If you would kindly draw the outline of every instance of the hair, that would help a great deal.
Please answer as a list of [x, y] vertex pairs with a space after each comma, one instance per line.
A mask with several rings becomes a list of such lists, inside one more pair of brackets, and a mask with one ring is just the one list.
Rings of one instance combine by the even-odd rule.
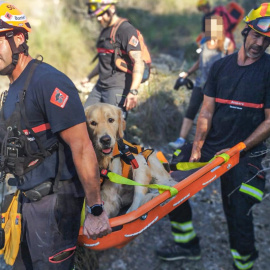
[[250, 28], [247, 24], [246, 27], [241, 31], [241, 35], [245, 38], [247, 37], [251, 29], [251, 26]]
[[22, 33], [24, 35], [25, 39], [25, 43], [27, 43], [29, 36], [27, 31], [23, 30], [14, 29], [13, 31], [12, 29], [12, 31], [14, 35], [14, 36], [20, 33]]

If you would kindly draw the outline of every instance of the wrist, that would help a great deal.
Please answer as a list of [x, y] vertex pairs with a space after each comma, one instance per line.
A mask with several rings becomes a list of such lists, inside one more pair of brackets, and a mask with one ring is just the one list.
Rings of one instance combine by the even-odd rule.
[[129, 93], [131, 93], [133, 95], [138, 95], [138, 90], [136, 89], [130, 89]]
[[86, 204], [86, 208], [87, 212], [93, 215], [94, 216], [99, 216], [103, 213], [104, 209], [103, 205], [104, 203], [100, 204], [95, 204], [91, 206], [90, 206]]

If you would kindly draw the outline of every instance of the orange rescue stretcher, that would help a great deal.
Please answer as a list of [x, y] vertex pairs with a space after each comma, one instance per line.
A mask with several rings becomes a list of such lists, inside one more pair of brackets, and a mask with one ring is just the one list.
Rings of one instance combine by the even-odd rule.
[[245, 147], [245, 143], [240, 143], [235, 146], [226, 152], [230, 158], [226, 163], [223, 157], [218, 157], [191, 175], [174, 186], [178, 191], [177, 195], [176, 195], [170, 199], [171, 196], [169, 191], [164, 192], [143, 205], [136, 210], [126, 214], [109, 219], [113, 231], [112, 233], [104, 237], [95, 240], [89, 239], [84, 234], [81, 226], [78, 239], [78, 244], [87, 248], [95, 250], [104, 250], [115, 247], [116, 248], [121, 248], [169, 213], [184, 202], [189, 199], [195, 194], [232, 168], [239, 162], [240, 153]]

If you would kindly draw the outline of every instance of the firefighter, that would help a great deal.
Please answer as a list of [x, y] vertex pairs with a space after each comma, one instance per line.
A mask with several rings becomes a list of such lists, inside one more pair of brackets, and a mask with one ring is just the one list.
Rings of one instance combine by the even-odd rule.
[[95, 76], [99, 75], [99, 79], [89, 96], [84, 105], [85, 108], [90, 105], [100, 102], [108, 103], [120, 107], [123, 112], [124, 120], [127, 116], [127, 112], [136, 106], [138, 101], [138, 90], [143, 77], [144, 69], [144, 61], [143, 63], [141, 48], [136, 29], [127, 21], [121, 24], [117, 30], [116, 41], [122, 52], [127, 54], [134, 64], [133, 70], [126, 73], [115, 67], [114, 54], [115, 49], [113, 44], [110, 41], [111, 32], [120, 19], [117, 15], [116, 5], [118, 1], [114, 0], [89, 0], [88, 6], [89, 8], [89, 13], [91, 17], [96, 17], [98, 21], [103, 28], [98, 39], [97, 45], [98, 55], [98, 63], [85, 80], [81, 81], [83, 85], [91, 80]]
[[1, 116], [1, 126], [5, 124], [8, 131], [2, 139], [1, 162], [2, 169], [7, 170], [15, 175], [15, 183], [18, 189], [22, 191], [22, 231], [20, 247], [13, 269], [61, 269], [66, 270], [74, 268], [74, 256], [80, 224], [80, 215], [84, 198], [87, 206], [87, 212], [83, 230], [85, 235], [94, 239], [109, 234], [111, 230], [107, 216], [103, 209], [100, 192], [99, 168], [93, 147], [88, 135], [84, 110], [75, 87], [69, 78], [56, 69], [49, 65], [31, 57], [28, 52], [27, 40], [31, 27], [25, 15], [12, 4], [0, 1], [0, 74], [8, 77], [10, 83], [9, 90], [5, 93], [5, 97], [2, 101]]
[[[248, 270], [252, 269], [255, 261], [258, 257], [258, 252], [255, 245], [253, 218], [251, 209], [254, 204], [261, 202], [265, 186], [265, 176], [263, 172], [261, 163], [266, 151], [265, 140], [270, 136], [270, 56], [265, 52], [270, 43], [270, 3], [263, 3], [258, 8], [252, 9], [244, 19], [246, 26], [242, 31], [243, 43], [239, 51], [219, 60], [213, 64], [203, 90], [204, 99], [197, 125], [196, 133], [190, 157], [190, 162], [201, 161], [207, 161], [214, 156], [223, 152], [240, 142], [244, 142], [246, 146], [245, 150], [241, 153], [239, 164], [225, 174], [221, 176], [221, 187], [223, 206], [228, 225], [230, 249], [233, 259], [233, 267], [237, 270]], [[192, 214], [190, 205], [188, 200], [170, 214], [174, 242], [157, 250], [157, 256], [164, 260], [193, 259], [200, 259], [201, 255], [199, 240], [192, 223]]]

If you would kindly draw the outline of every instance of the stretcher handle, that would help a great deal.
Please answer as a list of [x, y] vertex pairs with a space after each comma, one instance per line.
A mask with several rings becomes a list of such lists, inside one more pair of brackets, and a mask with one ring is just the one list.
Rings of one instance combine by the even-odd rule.
[[[109, 220], [111, 227], [121, 226], [122, 225], [135, 220], [139, 218], [153, 209], [153, 208], [158, 206], [165, 201], [171, 197], [169, 190], [164, 192], [143, 205], [136, 210], [121, 216], [114, 217]], [[176, 184], [174, 187], [180, 190], [184, 187], [193, 182], [210, 171], [214, 168], [221, 165], [225, 160], [221, 157], [217, 157], [217, 158], [188, 177], [184, 180]], [[225, 152], [231, 157], [237, 154], [239, 155], [242, 150], [246, 148], [245, 143], [241, 142], [236, 145]]]

